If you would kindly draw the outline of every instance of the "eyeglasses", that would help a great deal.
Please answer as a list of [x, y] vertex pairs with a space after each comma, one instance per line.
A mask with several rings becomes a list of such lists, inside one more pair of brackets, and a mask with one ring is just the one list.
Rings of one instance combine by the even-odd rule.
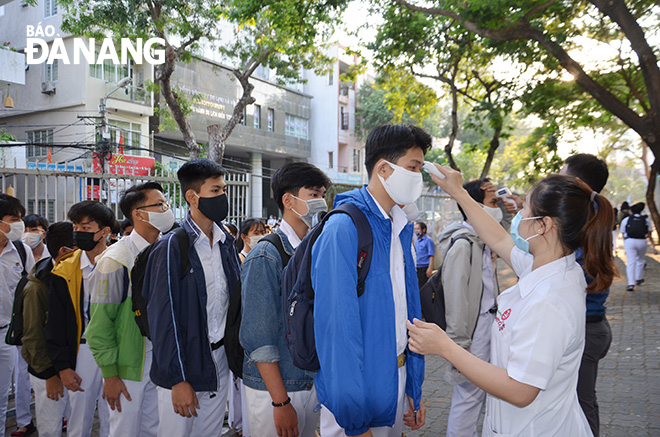
[[152, 207], [160, 207], [161, 212], [164, 212], [170, 209], [171, 207], [169, 203], [165, 202], [161, 202], [159, 203], [141, 206], [136, 208], [137, 209], [142, 209]]

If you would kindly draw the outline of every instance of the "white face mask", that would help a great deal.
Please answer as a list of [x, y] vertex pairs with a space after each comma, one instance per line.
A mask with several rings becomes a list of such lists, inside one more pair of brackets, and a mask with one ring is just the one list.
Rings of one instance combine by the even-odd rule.
[[175, 220], [174, 215], [171, 209], [166, 210], [168, 211], [162, 212], [157, 212], [147, 211], [149, 218], [148, 223], [161, 232], [164, 233], [170, 230], [173, 225]]
[[250, 248], [254, 248], [260, 240], [264, 238], [264, 235], [257, 235], [259, 236], [255, 236], [249, 237], [249, 244]]
[[26, 232], [28, 233], [24, 233], [22, 237], [21, 236], [22, 241], [32, 249], [35, 249], [41, 242], [42, 238], [42, 234], [39, 232]]
[[6, 233], [6, 232], [2, 231], [5, 236], [11, 241], [17, 240], [21, 238], [25, 230], [25, 226], [23, 221], [19, 220], [18, 222], [10, 223], [0, 220], [0, 222], [4, 223], [10, 226], [10, 231]]
[[501, 209], [496, 207], [495, 208], [486, 206], [484, 204], [484, 210], [490, 214], [498, 223], [502, 221], [503, 217], [503, 213]]
[[389, 162], [385, 161], [394, 171], [386, 181], [380, 174], [377, 175], [383, 186], [390, 197], [397, 205], [406, 205], [414, 203], [421, 195], [423, 187], [423, 178], [421, 172], [413, 172], [404, 168]]

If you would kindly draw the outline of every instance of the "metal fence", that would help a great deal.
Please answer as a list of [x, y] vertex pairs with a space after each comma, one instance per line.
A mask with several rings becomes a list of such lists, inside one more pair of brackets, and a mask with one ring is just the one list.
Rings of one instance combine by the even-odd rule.
[[[89, 168], [76, 165], [75, 169], [81, 171], [67, 171], [0, 167], [1, 186], [2, 192], [7, 192], [8, 188], [13, 188], [13, 195], [19, 199], [25, 207], [27, 214], [38, 214], [47, 218], [50, 223], [65, 220], [67, 213], [73, 204], [85, 200], [96, 200], [104, 203], [115, 212], [115, 217], [120, 221], [124, 219], [119, 204], [122, 192], [134, 185], [149, 181], [156, 181], [162, 185], [166, 196], [172, 207], [176, 220], [180, 220], [184, 218], [188, 208], [181, 194], [178, 180], [173, 173], [162, 171], [149, 175], [118, 175], [107, 173], [93, 173]], [[228, 221], [238, 222], [249, 216], [250, 206], [250, 174], [229, 172], [225, 178], [228, 185], [229, 211]], [[71, 165], [64, 167], [70, 169]]]

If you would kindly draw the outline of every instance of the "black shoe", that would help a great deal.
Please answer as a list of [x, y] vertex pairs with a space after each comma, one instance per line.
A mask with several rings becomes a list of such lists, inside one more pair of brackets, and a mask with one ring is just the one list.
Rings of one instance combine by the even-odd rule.
[[24, 427], [25, 431], [18, 431], [22, 428], [19, 428], [15, 431], [10, 434], [11, 436], [18, 437], [24, 437], [33, 433], [37, 431], [37, 429], [33, 424], [31, 421], [29, 424]]
[[640, 285], [644, 283], [644, 279], [641, 279], [636, 281], [636, 285]]
[[626, 291], [633, 292], [631, 291], [635, 291], [635, 290], [634, 286], [630, 285], [626, 288]]

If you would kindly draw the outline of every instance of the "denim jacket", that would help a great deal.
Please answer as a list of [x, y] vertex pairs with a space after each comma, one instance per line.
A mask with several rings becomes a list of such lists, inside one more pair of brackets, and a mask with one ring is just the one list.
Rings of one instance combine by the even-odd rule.
[[[251, 250], [243, 263], [241, 276], [242, 284], [242, 318], [240, 330], [240, 341], [245, 351], [243, 370], [243, 381], [246, 386], [259, 390], [266, 390], [266, 386], [257, 367], [255, 362], [271, 363], [278, 362], [285, 389], [290, 392], [309, 390], [313, 387], [315, 373], [299, 369], [294, 365], [286, 343], [283, 326], [281, 287], [282, 261], [276, 247], [272, 243], [261, 241]], [[294, 250], [285, 234], [280, 230], [275, 231], [282, 240], [285, 251], [292, 255]]]

